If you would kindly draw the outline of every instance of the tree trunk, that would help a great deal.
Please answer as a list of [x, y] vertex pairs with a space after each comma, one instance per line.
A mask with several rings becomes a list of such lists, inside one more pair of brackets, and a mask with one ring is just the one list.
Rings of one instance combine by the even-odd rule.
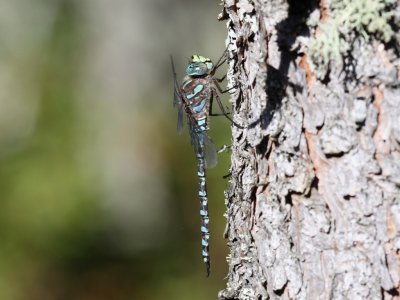
[[238, 87], [232, 95], [234, 118], [243, 128], [233, 126], [232, 162], [230, 186], [226, 192], [227, 220], [226, 236], [230, 250], [227, 287], [218, 294], [221, 299], [400, 299], [400, 101], [398, 31], [400, 12], [395, 0], [326, 0], [316, 1], [252, 0], [224, 0], [224, 10], [219, 19], [228, 19], [229, 65], [228, 78], [230, 86]]

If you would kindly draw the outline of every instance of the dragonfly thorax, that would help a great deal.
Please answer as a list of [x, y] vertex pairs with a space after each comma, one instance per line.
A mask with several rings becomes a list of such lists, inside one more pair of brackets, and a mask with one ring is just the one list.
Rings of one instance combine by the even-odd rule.
[[205, 75], [210, 74], [213, 68], [213, 64], [211, 60], [202, 56], [198, 55], [192, 55], [191, 60], [188, 65], [186, 69], [186, 74], [189, 76], [201, 76]]

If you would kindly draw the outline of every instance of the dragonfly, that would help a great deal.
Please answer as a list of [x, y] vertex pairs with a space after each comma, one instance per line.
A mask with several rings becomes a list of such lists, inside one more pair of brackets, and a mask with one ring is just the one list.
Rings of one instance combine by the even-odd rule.
[[[217, 164], [218, 156], [216, 148], [207, 132], [209, 129], [209, 116], [219, 116], [223, 115], [236, 125], [225, 110], [220, 100], [219, 93], [224, 93], [230, 90], [222, 90], [219, 83], [223, 81], [225, 77], [218, 79], [214, 76], [216, 71], [226, 60], [227, 48], [215, 65], [210, 59], [200, 55], [192, 55], [190, 60], [186, 68], [186, 74], [179, 86], [172, 56], [170, 56], [174, 81], [174, 96], [173, 105], [178, 109], [178, 117], [177, 128], [178, 134], [182, 134], [184, 112], [186, 113], [191, 141], [196, 156], [198, 169], [197, 174], [199, 182], [199, 188], [198, 193], [200, 204], [202, 257], [206, 267], [206, 275], [209, 276], [210, 272], [209, 237], [209, 221], [208, 200], [206, 184], [206, 168], [212, 168]], [[214, 98], [216, 99], [222, 114], [216, 114], [212, 112]]]

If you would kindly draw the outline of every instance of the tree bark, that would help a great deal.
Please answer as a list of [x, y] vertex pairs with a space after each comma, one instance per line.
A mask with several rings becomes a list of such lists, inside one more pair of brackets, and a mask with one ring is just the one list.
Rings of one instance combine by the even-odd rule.
[[227, 19], [229, 51], [228, 87], [238, 87], [231, 97], [235, 121], [244, 128], [232, 126], [233, 142], [230, 186], [226, 192], [227, 222], [226, 236], [230, 250], [227, 287], [218, 294], [221, 299], [400, 299], [400, 128], [399, 39], [398, 29], [400, 10], [394, 0], [323, 0], [319, 1], [249, 0], [223, 0], [224, 9], [219, 19]]

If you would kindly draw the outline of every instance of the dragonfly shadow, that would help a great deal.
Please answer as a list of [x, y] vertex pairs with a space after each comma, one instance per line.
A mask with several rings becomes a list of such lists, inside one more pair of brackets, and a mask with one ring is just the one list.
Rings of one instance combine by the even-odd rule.
[[260, 125], [262, 129], [266, 129], [269, 125], [273, 117], [275, 112], [280, 109], [285, 93], [286, 88], [287, 84], [287, 78], [285, 78], [279, 70], [275, 68], [270, 65], [267, 65], [267, 71], [266, 90], [268, 99], [267, 104], [265, 108], [262, 112], [259, 118], [248, 126], [249, 128], [253, 128]]
[[[266, 91], [268, 99], [267, 104], [260, 116], [260, 118], [249, 125], [250, 128], [260, 125], [262, 129], [266, 129], [271, 122], [276, 111], [280, 109], [284, 98], [286, 95], [286, 90], [289, 86], [293, 88], [294, 92], [301, 91], [304, 87], [300, 86], [295, 83], [289, 82], [288, 76], [289, 70], [291, 65], [295, 66], [294, 62], [300, 54], [295, 44], [299, 36], [309, 37], [310, 33], [306, 22], [312, 12], [319, 7], [318, 1], [312, 0], [296, 1], [298, 0], [289, 0], [289, 13], [287, 18], [278, 23], [276, 27], [278, 34], [278, 45], [280, 52], [280, 63], [278, 69], [270, 65], [267, 65], [267, 70]], [[267, 39], [267, 32], [264, 37]]]

